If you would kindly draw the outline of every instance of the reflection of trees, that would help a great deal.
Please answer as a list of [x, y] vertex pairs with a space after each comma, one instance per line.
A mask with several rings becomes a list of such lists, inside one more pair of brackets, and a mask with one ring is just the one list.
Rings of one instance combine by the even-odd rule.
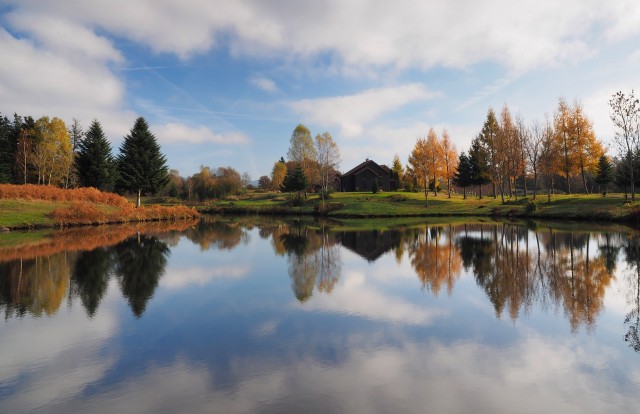
[[74, 257], [73, 253], [67, 254], [66, 252], [28, 260], [21, 259], [3, 263], [0, 267], [0, 305], [5, 306], [5, 318], [13, 314], [21, 316], [28, 313], [35, 316], [50, 315], [55, 314], [66, 295], [69, 284], [69, 277]]
[[108, 286], [108, 282], [113, 269], [113, 256], [110, 249], [105, 247], [100, 247], [90, 251], [79, 253], [78, 258], [76, 262], [71, 281], [70, 296], [78, 296], [87, 313], [90, 317], [94, 316], [100, 301], [106, 292]]
[[442, 286], [446, 285], [449, 295], [452, 291], [456, 280], [459, 278], [462, 265], [462, 259], [458, 248], [453, 242], [454, 233], [450, 225], [445, 232], [444, 227], [430, 227], [428, 225], [424, 231], [417, 234], [413, 232], [413, 237], [409, 244], [409, 256], [413, 267], [422, 283], [423, 287], [427, 287], [437, 296]]
[[159, 280], [164, 273], [168, 256], [170, 251], [166, 244], [155, 237], [140, 235], [136, 238], [131, 238], [115, 246], [115, 273], [119, 280], [122, 293], [127, 300], [134, 314], [139, 317], [143, 314], [148, 300], [153, 296]]
[[[78, 297], [89, 316], [93, 316], [107, 290], [109, 279], [114, 273], [117, 258], [120, 273], [133, 276], [120, 279], [124, 295], [129, 298], [135, 313], [139, 316], [144, 309], [144, 303], [151, 296], [166, 263], [166, 256], [169, 251], [167, 244], [157, 239], [167, 239], [175, 243], [178, 233], [192, 226], [195, 222], [153, 222], [122, 225], [74, 228], [52, 233], [49, 237], [28, 244], [12, 246], [0, 249], [0, 309], [4, 307], [5, 317], [31, 315], [37, 316], [55, 314], [67, 295], [70, 301]], [[127, 240], [131, 235], [141, 232], [148, 235], [140, 239], [144, 246], [138, 246], [136, 239]], [[135, 247], [131, 253], [125, 251], [133, 242]], [[114, 252], [114, 246], [118, 244], [117, 256]], [[144, 286], [147, 282], [145, 278], [149, 279], [150, 286]]]
[[233, 250], [239, 243], [248, 243], [248, 237], [247, 230], [239, 223], [225, 221], [218, 219], [208, 218], [204, 218], [195, 226], [186, 232], [186, 236], [192, 241], [200, 246], [201, 250], [205, 251], [214, 248], [221, 250]]
[[630, 235], [627, 239], [626, 243], [623, 249], [627, 263], [630, 269], [626, 276], [628, 287], [627, 300], [632, 307], [631, 311], [626, 316], [624, 322], [627, 330], [625, 334], [624, 339], [636, 352], [640, 352], [640, 237], [635, 235], [633, 236]]
[[272, 232], [274, 237], [278, 237], [279, 241], [274, 243], [275, 249], [282, 248], [286, 252], [289, 264], [289, 273], [292, 283], [292, 289], [296, 297], [300, 302], [304, 302], [312, 296], [314, 288], [317, 284], [318, 291], [330, 293], [339, 279], [341, 268], [341, 263], [339, 251], [335, 237], [323, 227], [319, 230], [313, 230], [299, 223], [291, 223], [289, 227], [289, 232], [282, 234], [280, 230]]
[[465, 226], [464, 232], [456, 239], [464, 267], [472, 270], [479, 286], [483, 288], [493, 305], [498, 317], [507, 308], [512, 319], [516, 319], [521, 310], [527, 311], [535, 302], [544, 307], [551, 305], [563, 308], [573, 331], [583, 324], [589, 328], [594, 326], [597, 316], [603, 308], [604, 291], [613, 278], [608, 266], [614, 248], [599, 249], [600, 255], [594, 255], [591, 246], [591, 233], [544, 231], [533, 233], [535, 241], [530, 243], [530, 232], [522, 226], [505, 224]]
[[599, 256], [593, 257], [591, 250], [591, 233], [561, 233], [551, 230], [541, 233], [540, 237], [548, 250], [542, 266], [546, 271], [541, 275], [547, 277], [548, 293], [550, 301], [562, 305], [571, 325], [572, 330], [576, 330], [583, 323], [588, 329], [594, 326], [598, 315], [602, 309], [605, 290], [611, 282], [612, 275], [607, 269], [605, 257]]

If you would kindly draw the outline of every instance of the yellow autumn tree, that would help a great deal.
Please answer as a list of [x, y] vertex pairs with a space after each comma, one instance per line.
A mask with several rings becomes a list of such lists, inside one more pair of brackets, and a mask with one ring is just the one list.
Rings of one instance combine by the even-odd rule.
[[271, 177], [272, 181], [272, 185], [275, 190], [279, 190], [281, 187], [285, 176], [287, 172], [287, 168], [286, 164], [282, 159], [274, 164], [272, 171]]
[[559, 169], [566, 180], [567, 192], [571, 194], [571, 186], [570, 179], [577, 171], [577, 164], [576, 153], [574, 149], [575, 141], [575, 136], [573, 133], [573, 116], [571, 108], [563, 98], [560, 98], [554, 117], [554, 128], [556, 145], [560, 148]]
[[458, 157], [456, 147], [451, 141], [448, 131], [445, 128], [442, 133], [440, 144], [442, 151], [443, 173], [447, 184], [448, 198], [451, 198], [451, 181], [457, 171], [458, 163]]
[[422, 187], [424, 191], [426, 203], [425, 204], [428, 208], [428, 194], [429, 178], [431, 174], [430, 165], [428, 162], [427, 140], [423, 138], [418, 138], [414, 147], [409, 157], [408, 162], [410, 166], [408, 173], [413, 174], [415, 180], [418, 186]]
[[434, 196], [437, 196], [438, 180], [442, 175], [443, 169], [443, 149], [441, 144], [434, 129], [430, 127], [427, 137], [426, 143], [427, 159], [428, 167], [430, 171], [430, 179], [434, 187]]
[[63, 184], [67, 174], [73, 161], [72, 147], [71, 140], [64, 121], [58, 118], [49, 119], [49, 117], [42, 117], [36, 121], [35, 128], [35, 146], [32, 155], [32, 163], [36, 170], [38, 177], [38, 184], [57, 185]]
[[599, 158], [605, 153], [602, 145], [597, 139], [591, 122], [585, 113], [581, 104], [577, 101], [575, 101], [571, 110], [570, 128], [572, 136], [574, 157], [577, 163], [577, 167], [581, 176], [585, 195], [588, 191], [586, 176], [587, 172], [592, 173], [595, 171]]

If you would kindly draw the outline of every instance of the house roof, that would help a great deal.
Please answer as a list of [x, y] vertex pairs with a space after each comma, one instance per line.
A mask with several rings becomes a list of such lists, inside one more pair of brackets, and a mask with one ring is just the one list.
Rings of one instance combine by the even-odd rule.
[[389, 174], [390, 170], [386, 165], [381, 165], [376, 163], [375, 161], [367, 159], [367, 160], [358, 165], [342, 175], [344, 177], [350, 175], [354, 175], [363, 170], [367, 168], [371, 169], [372, 167], [381, 169]]

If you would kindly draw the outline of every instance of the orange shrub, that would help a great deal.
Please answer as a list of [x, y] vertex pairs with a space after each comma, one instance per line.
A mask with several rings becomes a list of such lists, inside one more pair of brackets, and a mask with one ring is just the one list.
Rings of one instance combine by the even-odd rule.
[[106, 222], [107, 216], [104, 211], [100, 210], [96, 205], [87, 203], [73, 202], [68, 206], [62, 207], [56, 209], [51, 212], [51, 216], [57, 224], [64, 226], [68, 225], [87, 224], [102, 224]]
[[28, 184], [24, 185], [0, 184], [0, 199], [14, 199], [37, 200], [50, 201], [73, 202], [87, 202], [103, 204], [118, 207], [123, 207], [131, 203], [125, 198], [116, 194], [106, 192], [102, 192], [94, 188], [62, 189], [57, 187], [51, 186]]
[[[94, 188], [62, 189], [53, 186], [0, 184], [0, 198], [65, 202], [71, 204], [53, 210], [50, 216], [60, 226], [114, 223], [137, 222], [167, 220], [190, 219], [200, 217], [195, 209], [182, 206], [152, 206], [137, 208], [125, 198], [116, 194], [100, 191]], [[115, 209], [108, 209], [115, 206]]]

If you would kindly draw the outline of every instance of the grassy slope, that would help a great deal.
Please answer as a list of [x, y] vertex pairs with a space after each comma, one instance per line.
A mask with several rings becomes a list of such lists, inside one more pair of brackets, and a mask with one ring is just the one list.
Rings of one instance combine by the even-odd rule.
[[[527, 213], [526, 208], [531, 197], [508, 200], [506, 204], [502, 204], [500, 198], [485, 197], [481, 200], [471, 196], [465, 200], [460, 195], [455, 195], [450, 199], [441, 193], [437, 197], [429, 196], [429, 206], [425, 207], [424, 193], [333, 193], [329, 203], [342, 203], [341, 207], [330, 212], [329, 217], [381, 217], [404, 216], [503, 216], [568, 219], [613, 220], [625, 220], [636, 206], [626, 204], [622, 194], [615, 194], [604, 197], [600, 195], [554, 195], [549, 204], [546, 197], [537, 197], [537, 212]], [[208, 204], [200, 207], [200, 211], [221, 212], [292, 213], [312, 213], [314, 205], [319, 203], [318, 196], [310, 195], [300, 207], [292, 207], [288, 204], [286, 195], [271, 193], [254, 193], [244, 196]]]
[[64, 205], [64, 203], [33, 200], [24, 200], [0, 199], [0, 227], [8, 227], [12, 228], [19, 227], [49, 226], [54, 224], [52, 219], [47, 216], [55, 209]]

